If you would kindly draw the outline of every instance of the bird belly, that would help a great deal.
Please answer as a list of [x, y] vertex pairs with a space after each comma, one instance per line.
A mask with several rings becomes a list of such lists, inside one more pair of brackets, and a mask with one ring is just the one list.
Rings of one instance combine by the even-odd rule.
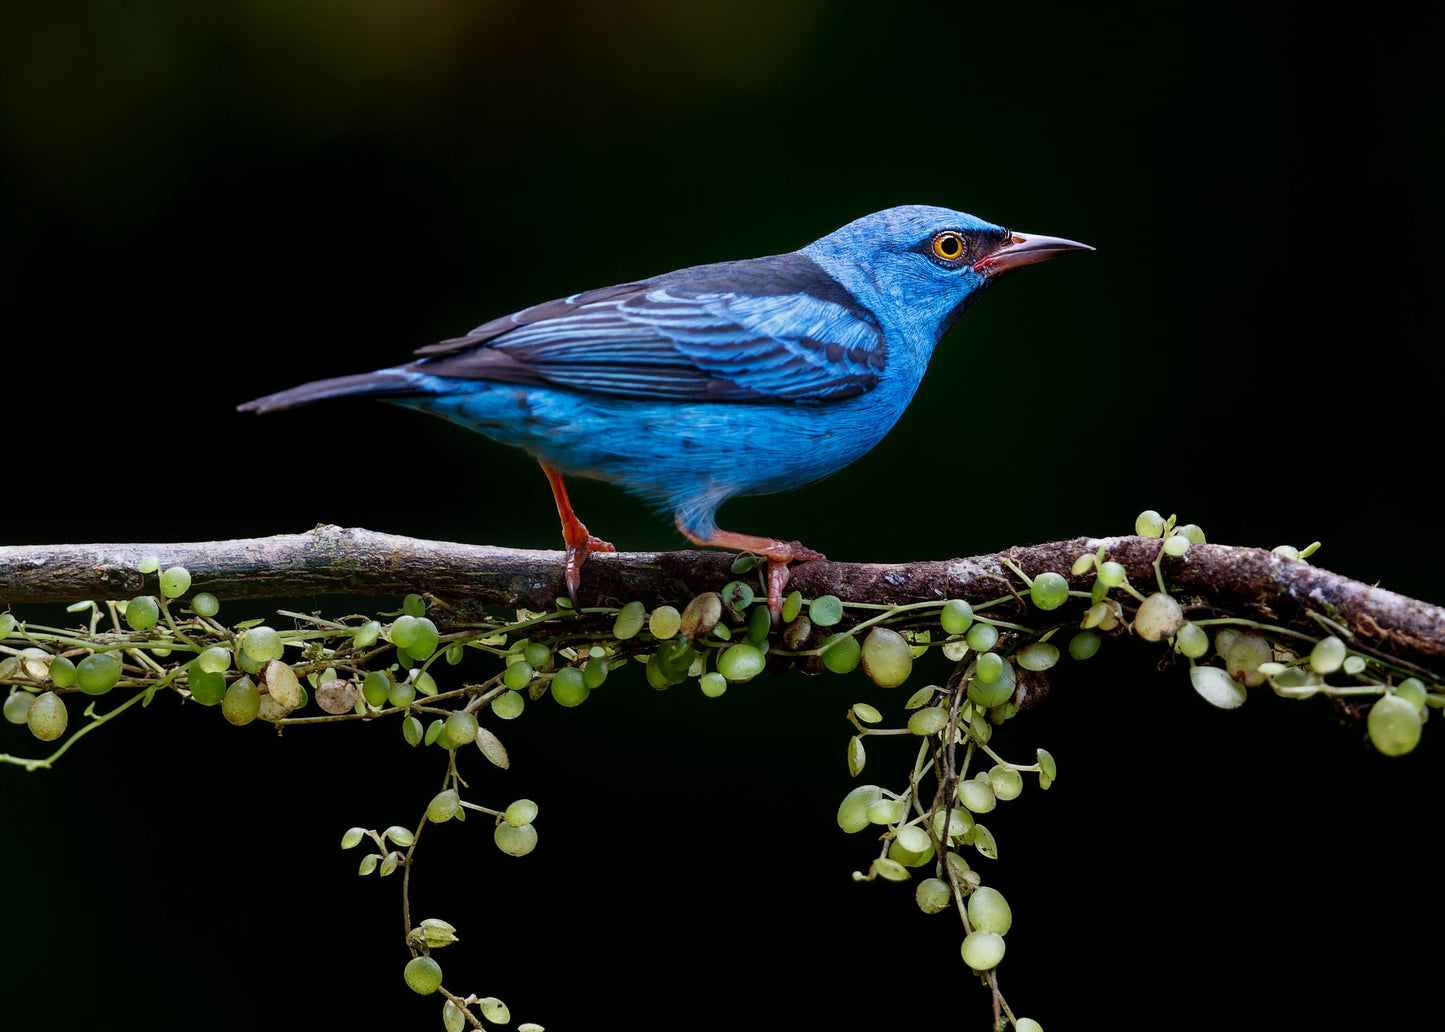
[[436, 415], [500, 442], [520, 448], [564, 473], [611, 482], [679, 516], [690, 531], [710, 531], [715, 509], [730, 496], [774, 493], [794, 489], [821, 479], [851, 463], [883, 438], [902, 409], [885, 404], [880, 391], [826, 404], [682, 403], [472, 381], [439, 381], [436, 386], [455, 384], [455, 389], [395, 400], [400, 404]]

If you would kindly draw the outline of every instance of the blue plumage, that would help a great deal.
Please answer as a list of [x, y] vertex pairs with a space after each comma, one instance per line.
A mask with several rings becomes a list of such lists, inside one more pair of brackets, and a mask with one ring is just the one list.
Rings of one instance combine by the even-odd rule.
[[[587, 552], [613, 547], [590, 534], [570, 510], [561, 476], [582, 475], [614, 483], [673, 512], [679, 530], [694, 543], [756, 551], [770, 559], [770, 604], [779, 605], [789, 561], [820, 557], [800, 544], [721, 531], [713, 520], [727, 497], [783, 491], [815, 481], [854, 461], [881, 440], [909, 405], [940, 337], [1001, 272], [1086, 246], [1072, 241], [1015, 233], [961, 212], [910, 205], [868, 215], [791, 254], [700, 266], [547, 302], [483, 324], [467, 335], [419, 350], [420, 358], [406, 365], [304, 385], [242, 405], [241, 410], [264, 412], [337, 396], [369, 395], [435, 414], [535, 456], [552, 482], [567, 547], [566, 581], [574, 599]], [[749, 462], [728, 457], [745, 444]]]

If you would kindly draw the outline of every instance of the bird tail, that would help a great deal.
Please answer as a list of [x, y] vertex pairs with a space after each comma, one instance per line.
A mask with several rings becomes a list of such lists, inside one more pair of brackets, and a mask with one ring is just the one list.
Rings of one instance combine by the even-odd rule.
[[367, 397], [380, 399], [413, 396], [420, 392], [413, 376], [400, 369], [383, 369], [375, 372], [338, 377], [309, 383], [239, 405], [237, 411], [263, 413], [286, 409], [323, 400], [347, 396]]

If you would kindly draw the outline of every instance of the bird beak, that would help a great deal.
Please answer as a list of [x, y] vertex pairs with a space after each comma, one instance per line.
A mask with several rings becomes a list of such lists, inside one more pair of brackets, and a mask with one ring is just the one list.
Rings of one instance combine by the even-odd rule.
[[1088, 245], [1065, 239], [1040, 235], [1011, 232], [1001, 245], [975, 262], [973, 266], [974, 271], [992, 277], [1015, 268], [1045, 260], [1065, 252], [1080, 250], [1091, 251], [1095, 249]]

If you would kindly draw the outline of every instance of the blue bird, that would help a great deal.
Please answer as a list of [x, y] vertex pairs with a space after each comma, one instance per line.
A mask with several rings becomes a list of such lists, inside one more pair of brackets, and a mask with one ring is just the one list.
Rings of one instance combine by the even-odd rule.
[[730, 497], [771, 493], [808, 485], [853, 462], [881, 440], [911, 402], [939, 339], [1001, 273], [1088, 245], [1064, 239], [1018, 233], [960, 212], [929, 206], [902, 206], [867, 215], [793, 253], [699, 266], [549, 301], [485, 323], [466, 335], [419, 349], [419, 358], [405, 365], [310, 383], [243, 404], [241, 411], [267, 412], [340, 396], [369, 396], [430, 413], [527, 452], [540, 463], [554, 494], [566, 545], [565, 582], [574, 602], [587, 554], [615, 547], [590, 533], [571, 510], [562, 476], [575, 475], [611, 482], [671, 512], [680, 533], [694, 544], [750, 551], [769, 560], [769, 605], [777, 615], [791, 562], [823, 558], [798, 542], [724, 531], [713, 521], [717, 508]]

